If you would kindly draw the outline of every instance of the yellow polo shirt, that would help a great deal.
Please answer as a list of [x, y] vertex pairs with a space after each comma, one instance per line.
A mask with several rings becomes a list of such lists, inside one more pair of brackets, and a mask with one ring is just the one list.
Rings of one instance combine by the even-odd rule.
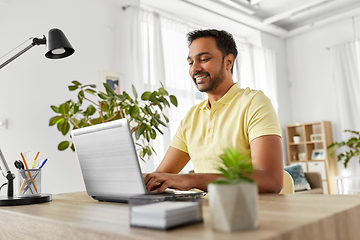
[[189, 154], [193, 163], [195, 172], [200, 173], [218, 173], [217, 169], [221, 164], [221, 160], [219, 157], [227, 147], [233, 147], [241, 151], [245, 151], [250, 149], [250, 142], [256, 138], [265, 135], [279, 135], [281, 138], [281, 130], [277, 116], [269, 98], [266, 97], [262, 91], [247, 89], [241, 89], [236, 82], [220, 100], [212, 102], [211, 109], [207, 99], [198, 105], [191, 108], [185, 117], [181, 122], [171, 143], [171, 146]]

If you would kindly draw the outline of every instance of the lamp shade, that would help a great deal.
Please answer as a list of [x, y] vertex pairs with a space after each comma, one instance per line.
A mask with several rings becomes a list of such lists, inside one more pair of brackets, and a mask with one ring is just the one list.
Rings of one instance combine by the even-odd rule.
[[47, 41], [47, 50], [45, 55], [47, 58], [54, 59], [58, 59], [66, 57], [72, 55], [75, 51], [68, 40], [67, 39], [64, 33], [59, 29], [54, 28], [49, 31]]

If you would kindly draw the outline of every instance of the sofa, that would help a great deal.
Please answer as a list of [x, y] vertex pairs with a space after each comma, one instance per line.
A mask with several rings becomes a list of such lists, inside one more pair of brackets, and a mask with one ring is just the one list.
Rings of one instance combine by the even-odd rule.
[[307, 190], [299, 190], [295, 191], [295, 194], [323, 194], [323, 189], [321, 175], [319, 172], [304, 172], [305, 177], [309, 184], [311, 189]]

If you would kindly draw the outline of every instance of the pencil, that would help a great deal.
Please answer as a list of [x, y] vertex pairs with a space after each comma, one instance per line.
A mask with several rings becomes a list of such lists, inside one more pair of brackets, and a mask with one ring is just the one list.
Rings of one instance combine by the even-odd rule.
[[38, 157], [40, 152], [37, 152], [37, 153], [33, 161], [32, 169], [33, 168], [34, 168], [36, 164], [36, 161]]
[[[38, 192], [36, 186], [32, 177], [31, 173], [29, 173], [30, 178], [34, 187], [35, 191]], [[26, 169], [29, 170], [29, 168], [28, 167], [25, 159], [22, 152], [21, 151], [21, 156], [24, 162]]]

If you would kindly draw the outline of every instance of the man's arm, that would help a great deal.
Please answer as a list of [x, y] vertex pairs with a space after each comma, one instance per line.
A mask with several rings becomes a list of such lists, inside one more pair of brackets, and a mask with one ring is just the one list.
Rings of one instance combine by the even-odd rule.
[[152, 173], [146, 174], [144, 180], [146, 185], [147, 191], [157, 190], [158, 191], [164, 191], [168, 188], [172, 188], [182, 190], [189, 190], [193, 188], [197, 188], [206, 191], [207, 189], [207, 183], [221, 176], [220, 174], [178, 174], [182, 169], [186, 165], [190, 159], [189, 154], [170, 146], [162, 161], [156, 170]]
[[278, 193], [281, 191], [283, 184], [283, 173], [282, 148], [281, 140], [280, 136], [274, 135], [267, 135], [256, 138], [250, 142], [251, 156], [254, 167], [256, 170], [252, 177], [258, 183], [259, 193]]
[[[222, 176], [221, 174], [196, 173], [194, 174], [172, 174], [177, 173], [186, 165], [190, 158], [188, 154], [172, 147], [170, 147], [163, 160], [155, 172], [146, 175], [145, 180], [146, 187], [148, 191], [155, 190], [160, 191], [164, 191], [168, 188], [173, 188], [181, 190], [189, 190], [193, 188], [197, 188], [207, 192], [207, 183]], [[256, 170], [252, 177], [258, 183], [259, 193], [280, 193], [283, 183], [283, 172], [282, 151], [281, 138], [276, 135], [268, 135], [255, 138], [250, 144], [252, 161]]]

